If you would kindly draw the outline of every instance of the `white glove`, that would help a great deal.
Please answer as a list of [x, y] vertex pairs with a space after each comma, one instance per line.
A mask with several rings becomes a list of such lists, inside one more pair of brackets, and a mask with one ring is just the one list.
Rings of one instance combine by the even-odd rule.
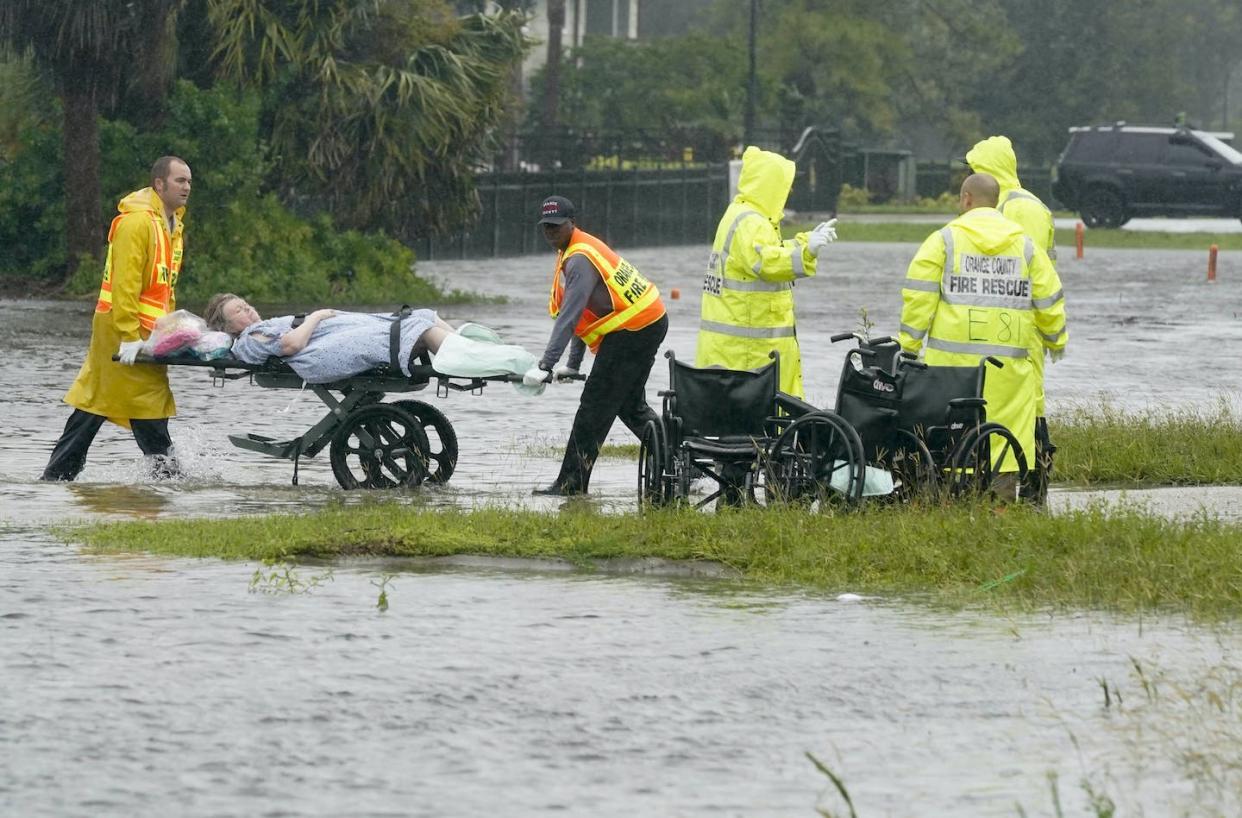
[[118, 350], [118, 362], [124, 365], [133, 365], [139, 352], [142, 348], [144, 343], [141, 339], [136, 341], [122, 342]]
[[1056, 350], [1048, 350], [1049, 357], [1052, 363], [1058, 363], [1064, 356], [1065, 350], [1063, 348]]
[[818, 225], [813, 232], [821, 232], [826, 236], [829, 242], [835, 241], [838, 237], [835, 228], [838, 219], [834, 218]]
[[562, 365], [557, 367], [553, 370], [553, 374], [556, 379], [566, 379], [575, 378], [580, 375], [579, 370], [566, 365]]
[[822, 223], [818, 226], [808, 235], [807, 244], [808, 252], [813, 256], [817, 257], [822, 250], [830, 243], [836, 239], [836, 232], [834, 227], [836, 220], [835, 219]]
[[537, 365], [530, 368], [523, 376], [523, 384], [532, 387], [550, 382], [552, 378], [552, 372], [542, 369]]

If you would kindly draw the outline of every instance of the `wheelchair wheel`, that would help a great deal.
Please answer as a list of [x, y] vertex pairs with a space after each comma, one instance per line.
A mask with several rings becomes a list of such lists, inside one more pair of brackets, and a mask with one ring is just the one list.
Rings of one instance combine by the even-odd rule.
[[937, 492], [937, 470], [932, 453], [919, 436], [907, 430], [896, 430], [895, 438], [896, 448], [881, 457], [878, 465], [889, 470], [894, 478], [893, 498], [904, 503], [920, 497], [935, 500]]
[[[989, 496], [1009, 500], [1016, 499], [1018, 488], [1027, 481], [1028, 471], [1027, 460], [1020, 444], [1012, 433], [1005, 426], [995, 423], [985, 423], [966, 432], [951, 454], [947, 478], [949, 493], [954, 497], [966, 495]], [[1000, 469], [1010, 455], [1016, 461], [1017, 472], [1005, 472]]]
[[666, 468], [668, 457], [662, 426], [658, 421], [648, 421], [644, 428], [640, 444], [638, 470], [638, 497], [640, 509], [651, 507], [660, 507], [666, 504], [670, 498], [670, 486], [666, 478]]
[[345, 489], [382, 489], [419, 485], [427, 477], [429, 443], [421, 421], [409, 412], [392, 404], [377, 403], [357, 409], [345, 418], [332, 439], [330, 450], [330, 462], [337, 481]]
[[458, 456], [458, 441], [453, 426], [447, 417], [438, 409], [432, 405], [422, 401], [406, 399], [392, 402], [392, 405], [399, 407], [414, 416], [421, 424], [429, 442], [428, 457], [428, 474], [425, 482], [439, 484], [446, 483], [454, 472]]
[[835, 502], [856, 503], [861, 500], [865, 473], [862, 443], [853, 427], [837, 415], [825, 412], [816, 412], [799, 418], [783, 430], [767, 451], [765, 479], [769, 496], [785, 502], [797, 502], [811, 505], [818, 501], [822, 505]]

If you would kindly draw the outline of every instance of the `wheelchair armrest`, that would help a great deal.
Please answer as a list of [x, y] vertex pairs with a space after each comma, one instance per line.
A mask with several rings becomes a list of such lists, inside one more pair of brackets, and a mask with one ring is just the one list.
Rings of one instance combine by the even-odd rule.
[[664, 397], [671, 396], [675, 394], [673, 390], [661, 390], [657, 392], [657, 396], [662, 398]]
[[986, 399], [980, 398], [958, 398], [949, 400], [948, 405], [950, 409], [976, 409], [985, 407], [987, 403]]
[[819, 411], [819, 409], [813, 405], [788, 393], [778, 392], [775, 398], [775, 404], [778, 409], [783, 411], [795, 418], [804, 415]]

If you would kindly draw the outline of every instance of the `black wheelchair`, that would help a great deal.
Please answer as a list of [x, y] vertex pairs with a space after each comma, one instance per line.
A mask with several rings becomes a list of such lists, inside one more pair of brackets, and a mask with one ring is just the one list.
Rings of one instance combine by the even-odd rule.
[[902, 352], [891, 338], [864, 339], [855, 333], [832, 335], [833, 343], [854, 338], [859, 344], [847, 354], [839, 381], [835, 412], [858, 432], [866, 462], [889, 471], [894, 478], [894, 498], [900, 500], [916, 496], [1013, 495], [1032, 486], [1046, 486], [1050, 458], [1036, 462], [1046, 468], [1033, 470], [1016, 436], [1003, 425], [987, 421], [984, 385], [988, 367], [1004, 367], [1002, 362], [989, 356], [976, 366], [929, 366]]
[[717, 508], [742, 502], [790, 501], [852, 504], [861, 500], [865, 471], [862, 444], [851, 425], [833, 413], [821, 411], [779, 391], [779, 357], [773, 352], [771, 363], [757, 370], [699, 369], [679, 361], [669, 350], [670, 388], [659, 393], [663, 400], [660, 419], [648, 422], [640, 439], [638, 493], [641, 507], [689, 502], [692, 481], [702, 477], [714, 481], [716, 489], [695, 504], [697, 509], [717, 500]]

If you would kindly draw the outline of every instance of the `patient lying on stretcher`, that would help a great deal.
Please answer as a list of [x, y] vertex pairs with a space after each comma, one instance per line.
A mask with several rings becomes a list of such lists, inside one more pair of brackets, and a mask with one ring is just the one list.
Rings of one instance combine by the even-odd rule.
[[519, 346], [503, 344], [494, 332], [476, 324], [464, 324], [456, 330], [430, 309], [413, 310], [399, 317], [380, 313], [371, 314], [324, 309], [309, 313], [296, 328], [294, 315], [264, 319], [240, 296], [222, 292], [210, 298], [204, 316], [210, 328], [227, 332], [234, 337], [232, 355], [243, 362], [260, 364], [275, 356], [283, 360], [307, 383], [327, 383], [391, 364], [393, 357], [393, 322], [399, 322], [396, 338], [396, 360], [403, 375], [411, 375], [411, 367], [425, 351], [434, 355], [434, 369], [441, 374], [464, 377], [487, 377], [511, 374], [520, 375], [536, 364], [536, 357]]

